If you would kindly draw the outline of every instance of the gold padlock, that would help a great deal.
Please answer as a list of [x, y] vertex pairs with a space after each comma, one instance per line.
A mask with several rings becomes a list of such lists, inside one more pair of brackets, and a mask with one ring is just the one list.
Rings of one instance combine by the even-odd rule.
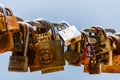
[[8, 29], [9, 30], [13, 32], [19, 31], [20, 30], [19, 26], [17, 22], [17, 18], [13, 15], [13, 13], [11, 9], [6, 7], [5, 10], [6, 8], [7, 15], [4, 16], [6, 16]]
[[[46, 21], [44, 21], [45, 23], [50, 25], [50, 28], [52, 32], [52, 39], [51, 37], [52, 40], [42, 42], [36, 43], [35, 47], [36, 45], [36, 52], [39, 57], [39, 61], [40, 67], [41, 70], [45, 69], [49, 69], [53, 71], [49, 71], [52, 72], [56, 71], [56, 69], [58, 69], [59, 72], [60, 68], [56, 68], [57, 67], [66, 65], [65, 64], [65, 63], [63, 55], [62, 47], [61, 40], [56, 40], [56, 35], [54, 27], [50, 22]], [[61, 70], [63, 70], [62, 68]]]

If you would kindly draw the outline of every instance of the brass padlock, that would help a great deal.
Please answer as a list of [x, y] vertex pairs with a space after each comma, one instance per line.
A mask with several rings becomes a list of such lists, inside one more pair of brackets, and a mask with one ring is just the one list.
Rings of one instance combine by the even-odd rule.
[[62, 47], [61, 40], [56, 40], [56, 36], [55, 32], [54, 27], [50, 22], [46, 21], [45, 21], [48, 25], [49, 23], [52, 33], [52, 38], [51, 39], [53, 40], [47, 41], [36, 43], [36, 52], [39, 57], [39, 61], [40, 67], [41, 70], [46, 69], [48, 69], [53, 68], [51, 72], [50, 70], [51, 73], [53, 71], [54, 72], [54, 67], [56, 69], [55, 67], [64, 66], [65, 65], [65, 61], [63, 56], [64, 52], [63, 53]]
[[35, 45], [37, 41], [35, 36], [35, 32], [32, 27], [31, 29], [30, 27], [30, 33], [31, 31], [30, 38], [30, 39], [28, 47], [28, 57], [29, 61], [28, 59], [28, 64], [30, 71], [30, 72], [39, 71], [40, 70], [39, 61], [38, 57], [36, 53]]
[[[38, 22], [34, 21], [28, 21], [27, 23], [31, 24], [30, 25], [35, 27], [35, 28], [34, 30], [32, 26], [30, 29], [30, 33], [31, 32], [30, 36], [29, 40], [30, 38], [28, 48], [28, 54], [29, 52], [28, 56], [28, 60], [29, 58], [28, 65], [31, 73], [32, 72], [41, 70], [39, 64], [39, 59], [37, 58], [40, 58], [36, 55], [36, 51], [35, 44], [38, 42], [43, 41], [45, 40], [41, 40], [38, 38], [42, 35], [39, 36], [40, 33], [41, 35], [44, 31], [45, 30], [46, 31], [45, 27], [43, 27], [43, 25]], [[41, 29], [42, 27], [42, 31], [40, 31]], [[37, 33], [37, 37], [36, 35]], [[42, 36], [43, 38], [43, 35]]]
[[0, 35], [0, 54], [1, 54], [7, 51], [12, 51], [14, 49], [14, 45], [13, 36], [11, 32], [9, 31], [5, 32]]
[[27, 72], [28, 70], [28, 62], [27, 51], [28, 47], [29, 35], [29, 29], [30, 25], [26, 23], [25, 24], [27, 28], [27, 30], [26, 34], [27, 32], [25, 44], [24, 47], [24, 49], [23, 56], [10, 56], [9, 64], [8, 71], [17, 72]]
[[5, 10], [6, 8], [7, 15], [5, 15], [7, 20], [7, 24], [8, 30], [12, 31], [13, 32], [19, 31], [20, 30], [19, 25], [17, 22], [17, 18], [13, 15], [13, 13], [11, 9], [6, 7]]

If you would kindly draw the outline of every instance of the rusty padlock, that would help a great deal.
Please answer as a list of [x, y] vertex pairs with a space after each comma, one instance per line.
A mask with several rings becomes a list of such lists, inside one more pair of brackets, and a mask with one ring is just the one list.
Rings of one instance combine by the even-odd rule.
[[[50, 72], [52, 72], [56, 71], [56, 67], [63, 66], [65, 65], [64, 56], [63, 58], [64, 51], [63, 53], [62, 47], [61, 40], [56, 40], [56, 35], [54, 27], [50, 22], [46, 21], [45, 22], [50, 25], [50, 28], [52, 32], [52, 39], [51, 37], [52, 40], [42, 42], [36, 43], [36, 50], [37, 54], [39, 57], [39, 62], [41, 70], [46, 69], [46, 73], [48, 73], [47, 69], [50, 69], [51, 68]], [[60, 69], [59, 67], [58, 69]], [[62, 68], [61, 70], [63, 70]]]
[[6, 8], [7, 15], [4, 16], [6, 16], [8, 29], [9, 30], [13, 32], [19, 31], [20, 30], [19, 26], [17, 22], [17, 19], [14, 15], [11, 9], [6, 7], [5, 10]]
[[[23, 56], [14, 55], [16, 56], [13, 55], [11, 56], [10, 57], [8, 69], [8, 71], [17, 72], [27, 72], [28, 70], [28, 61], [27, 52], [29, 40], [29, 29], [30, 25], [26, 23], [25, 24], [27, 28], [27, 33], [26, 31], [27, 35], [26, 33], [26, 39], [24, 47]], [[14, 52], [13, 51], [13, 53], [14, 53]]]
[[1, 14], [0, 21], [1, 19], [0, 23], [1, 27], [0, 25], [0, 53], [3, 53], [7, 51], [11, 51], [14, 47], [13, 37], [12, 33], [8, 30], [7, 26], [7, 22], [6, 17], [5, 18], [6, 12], [5, 8], [1, 3], [0, 8], [1, 13], [0, 11]]
[[75, 43], [81, 39], [81, 34], [80, 33], [75, 26], [70, 26], [67, 22], [63, 21], [61, 21], [60, 24], [61, 24], [66, 28], [62, 30], [61, 30], [58, 32], [64, 42], [65, 45], [69, 45], [73, 43]]

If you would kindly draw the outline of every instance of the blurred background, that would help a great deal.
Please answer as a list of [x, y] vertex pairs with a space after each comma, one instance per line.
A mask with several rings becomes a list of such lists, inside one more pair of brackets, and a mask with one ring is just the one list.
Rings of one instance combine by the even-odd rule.
[[[74, 25], [80, 30], [82, 30], [84, 28], [88, 28], [94, 25], [99, 25], [105, 28], [112, 28], [119, 32], [120, 30], [119, 25], [120, 27], [120, 1], [118, 0], [0, 0], [0, 3], [7, 7], [11, 8], [13, 11], [14, 15], [15, 15], [24, 19], [25, 20], [33, 20], [39, 18], [44, 18], [49, 21], [54, 22], [58, 22], [62, 20], [64, 20], [68, 22], [72, 25]], [[23, 73], [8, 72], [8, 69], [9, 57], [11, 54], [11, 52], [7, 52], [4, 54], [0, 54], [0, 80], [42, 80], [114, 80], [120, 80], [120, 74], [101, 73], [100, 75], [90, 75], [86, 73], [83, 72], [83, 66], [75, 67], [76, 66], [71, 66], [66, 64], [65, 69], [64, 71], [57, 72], [46, 74], [41, 74], [41, 72], [40, 71], [29, 73], [31, 72]]]

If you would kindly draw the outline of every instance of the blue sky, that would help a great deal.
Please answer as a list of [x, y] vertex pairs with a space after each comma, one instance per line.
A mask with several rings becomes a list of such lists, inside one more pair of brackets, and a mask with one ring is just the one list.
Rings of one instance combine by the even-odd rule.
[[[80, 30], [84, 28], [90, 27], [93, 25], [100, 25], [104, 27], [105, 28], [113, 28], [117, 31], [120, 31], [119, 27], [120, 25], [120, 1], [118, 0], [18, 0], [0, 0], [0, 4], [1, 3], [5, 6], [9, 7], [10, 8], [13, 10], [14, 15], [18, 16], [24, 19], [25, 20], [33, 20], [39, 18], [44, 18], [52, 22], [57, 22], [62, 20], [66, 20], [67, 21], [72, 25], [74, 25]], [[99, 75], [91, 75], [84, 73], [83, 72], [83, 66], [79, 67], [76, 67], [70, 66], [66, 64], [65, 69], [64, 71], [47, 74], [42, 74], [39, 72], [41, 71], [29, 73], [31, 72], [24, 73], [20, 73], [8, 72], [8, 67], [9, 57], [11, 54], [11, 52], [6, 52], [8, 53], [1, 54], [0, 57], [0, 80], [34, 80], [32, 79], [37, 80], [114, 80], [120, 80], [120, 74], [108, 74], [102, 73]]]

